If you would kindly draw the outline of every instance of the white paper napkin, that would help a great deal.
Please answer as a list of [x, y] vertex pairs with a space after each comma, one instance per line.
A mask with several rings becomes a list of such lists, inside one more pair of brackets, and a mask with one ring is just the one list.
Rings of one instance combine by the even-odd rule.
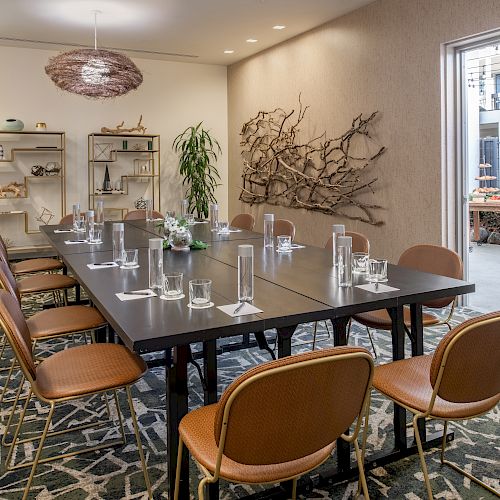
[[152, 297], [156, 297], [157, 295], [156, 293], [148, 289], [143, 289], [145, 290], [137, 290], [137, 292], [149, 292], [149, 294], [147, 295], [132, 295], [121, 293], [116, 293], [115, 295], [122, 301], [128, 301], [132, 300], [143, 299]]
[[240, 303], [226, 305], [222, 306], [218, 306], [217, 308], [226, 314], [232, 317], [235, 317], [247, 315], [259, 313], [264, 312], [251, 304], [245, 302], [242, 308], [235, 314], [234, 311], [239, 307]]
[[293, 244], [291, 246], [292, 251], [293, 249], [297, 249], [306, 248], [306, 246], [305, 245]]
[[54, 233], [70, 233], [74, 232], [73, 229], [58, 229], [54, 230]]
[[194, 220], [193, 225], [200, 224], [206, 224], [210, 221], [207, 220], [203, 220], [205, 221], [195, 221]]
[[385, 293], [400, 290], [397, 288], [393, 287], [379, 283], [378, 288], [378, 290], [375, 289], [375, 283], [370, 283], [368, 284], [360, 285], [356, 285], [356, 289], [357, 288], [373, 293]]
[[226, 235], [230, 233], [235, 233], [242, 232], [242, 230], [240, 229], [229, 229], [225, 231], [218, 231], [217, 234], [220, 235]]
[[113, 262], [107, 262], [105, 263], [100, 264], [102, 265], [94, 264], [87, 264], [87, 267], [92, 270], [100, 270], [107, 269], [115, 267], [119, 267], [117, 263]]
[[79, 244], [87, 244], [87, 241], [85, 240], [65, 240], [64, 243], [68, 245]]

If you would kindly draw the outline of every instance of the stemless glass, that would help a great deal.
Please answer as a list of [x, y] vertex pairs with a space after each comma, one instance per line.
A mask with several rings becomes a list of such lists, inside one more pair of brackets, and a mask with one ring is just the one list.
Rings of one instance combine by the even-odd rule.
[[138, 262], [138, 249], [125, 249], [123, 253], [123, 257], [122, 265], [119, 267], [122, 269], [135, 269], [139, 267]]
[[183, 272], [172, 272], [164, 275], [163, 280], [163, 297], [167, 299], [177, 299], [183, 297]]
[[189, 213], [187, 214], [186, 214], [185, 218], [188, 225], [194, 225], [195, 221], [195, 219], [194, 214], [190, 213]]
[[219, 221], [218, 224], [218, 233], [221, 234], [228, 234], [229, 232], [229, 226], [227, 221]]
[[89, 232], [90, 239], [89, 242], [91, 244], [101, 244], [102, 242], [102, 237], [103, 225], [95, 223], [93, 223], [90, 231]]
[[291, 236], [287, 235], [279, 235], [277, 236], [278, 246], [277, 251], [281, 253], [289, 253], [292, 251], [291, 244]]
[[189, 294], [190, 304], [191, 308], [201, 308], [210, 307], [211, 303], [211, 289], [212, 281], [208, 279], [197, 279], [189, 281]]
[[152, 221], [153, 221], [153, 200], [149, 199], [146, 199], [145, 202], [145, 209], [146, 213], [145, 217], [147, 222]]
[[369, 272], [368, 281], [376, 283], [388, 282], [387, 275], [387, 259], [370, 259], [368, 264], [369, 268]]
[[353, 274], [365, 274], [368, 272], [368, 268], [369, 254], [364, 252], [353, 252], [352, 256], [353, 266]]
[[74, 220], [74, 230], [77, 232], [85, 232], [85, 217], [83, 216], [81, 216]]

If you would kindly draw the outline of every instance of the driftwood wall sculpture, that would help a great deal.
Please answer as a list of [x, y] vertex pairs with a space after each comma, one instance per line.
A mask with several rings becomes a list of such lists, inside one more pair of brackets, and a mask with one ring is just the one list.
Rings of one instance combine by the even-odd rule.
[[[373, 113], [365, 119], [361, 114], [353, 119], [351, 128], [339, 137], [328, 139], [325, 133], [306, 142], [300, 142], [300, 125], [309, 106], [303, 106], [299, 98], [299, 110], [287, 112], [280, 108], [269, 112], [263, 111], [243, 125], [241, 136], [242, 155], [244, 166], [242, 175], [243, 179], [240, 200], [251, 205], [263, 203], [318, 211], [327, 214], [336, 214], [375, 225], [383, 224], [373, 213], [381, 205], [368, 203], [359, 199], [360, 194], [369, 190], [373, 193], [373, 185], [378, 178], [366, 178], [362, 174], [376, 159], [384, 153], [385, 147], [375, 144], [369, 133], [369, 128], [377, 114]], [[366, 153], [357, 153], [361, 145]], [[366, 138], [362, 144], [360, 138]]]

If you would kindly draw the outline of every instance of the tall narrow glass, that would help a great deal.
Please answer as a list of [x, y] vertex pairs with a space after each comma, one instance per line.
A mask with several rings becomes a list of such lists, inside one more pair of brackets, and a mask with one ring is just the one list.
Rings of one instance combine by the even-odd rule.
[[264, 214], [264, 247], [274, 248], [274, 239], [273, 235], [274, 225], [274, 214]]
[[94, 222], [101, 225], [104, 224], [104, 201], [99, 199], [96, 203], [95, 208], [95, 218]]
[[184, 218], [189, 211], [189, 200], [187, 199], [183, 199], [181, 202], [181, 217]]
[[76, 231], [78, 231], [77, 222], [75, 221], [79, 221], [81, 216], [80, 207], [80, 203], [76, 203], [74, 204], [73, 205], [73, 229]]
[[340, 236], [344, 236], [345, 234], [345, 226], [340, 224], [334, 224], [332, 227], [332, 254], [333, 264], [334, 268], [338, 268], [337, 241], [338, 237]]
[[238, 245], [238, 298], [239, 302], [253, 301], [254, 296], [254, 282], [253, 259], [253, 245]]
[[153, 200], [149, 199], [147, 199], [145, 200], [146, 210], [145, 208], [146, 212], [145, 217], [147, 222], [149, 222], [153, 220]]
[[91, 242], [93, 240], [94, 224], [95, 220], [94, 219], [94, 211], [89, 209], [86, 213], [86, 234], [85, 234], [87, 242]]
[[112, 235], [112, 241], [113, 261], [120, 264], [123, 262], [124, 244], [124, 223], [113, 223], [112, 230], [113, 228]]
[[163, 287], [163, 238], [153, 238], [149, 240], [149, 287], [151, 290], [161, 294]]
[[218, 231], [218, 217], [219, 215], [218, 204], [213, 203], [212, 205], [211, 203], [209, 208], [210, 210], [209, 216], [210, 214], [210, 227], [212, 232]]
[[348, 287], [352, 286], [352, 237], [340, 236], [337, 241], [338, 270], [339, 287]]

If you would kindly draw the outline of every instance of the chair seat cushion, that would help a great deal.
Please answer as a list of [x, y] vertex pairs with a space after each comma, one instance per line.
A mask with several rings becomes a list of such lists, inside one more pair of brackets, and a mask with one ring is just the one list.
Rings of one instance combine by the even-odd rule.
[[[353, 319], [365, 326], [376, 329], [391, 330], [392, 326], [391, 318], [388, 312], [384, 308], [379, 310], [371, 311], [354, 315]], [[434, 325], [439, 323], [439, 318], [432, 314], [424, 312], [423, 315], [423, 326], [429, 326]], [[404, 316], [404, 322], [409, 328], [411, 325], [411, 315], [410, 310], [406, 307], [403, 308]]]
[[96, 308], [82, 305], [68, 306], [48, 309], [38, 312], [26, 320], [31, 337], [34, 340], [60, 335], [91, 330], [104, 326], [106, 324], [106, 320]]
[[29, 259], [19, 262], [9, 264], [14, 275], [15, 274], [20, 274], [36, 272], [49, 271], [61, 269], [64, 267], [61, 261], [53, 258], [36, 258], [34, 259]]
[[36, 367], [36, 389], [42, 397], [51, 400], [55, 400], [63, 398], [80, 397], [99, 391], [109, 390], [134, 383], [142, 377], [147, 370], [146, 363], [137, 355], [122, 345], [100, 343], [102, 344], [89, 344], [70, 348], [57, 352], [44, 360]]
[[[425, 412], [428, 408], [433, 389], [430, 382], [430, 369], [433, 355], [418, 356], [382, 365], [376, 367], [373, 380], [373, 386], [388, 397], [420, 412]], [[441, 418], [466, 418], [486, 412], [495, 406], [500, 397], [494, 397], [474, 403], [455, 403], [444, 400], [437, 396], [433, 407], [432, 415]]]
[[[316, 467], [328, 458], [332, 454], [335, 442], [319, 451], [303, 458], [284, 463], [267, 465], [249, 465], [236, 462], [225, 456], [222, 458], [220, 474], [222, 478], [231, 481], [245, 483], [255, 483], [278, 482], [283, 479], [299, 475]], [[182, 439], [189, 449], [191, 454], [200, 464], [211, 472], [215, 470], [218, 447], [215, 440], [214, 431], [214, 423], [218, 408], [218, 404], [213, 404], [196, 409], [187, 414], [180, 423], [179, 430]]]
[[79, 283], [75, 279], [66, 275], [58, 274], [42, 274], [40, 275], [32, 276], [21, 279], [18, 283], [18, 289], [20, 294], [34, 293], [38, 292], [51, 291], [59, 289], [70, 288], [75, 286]]

